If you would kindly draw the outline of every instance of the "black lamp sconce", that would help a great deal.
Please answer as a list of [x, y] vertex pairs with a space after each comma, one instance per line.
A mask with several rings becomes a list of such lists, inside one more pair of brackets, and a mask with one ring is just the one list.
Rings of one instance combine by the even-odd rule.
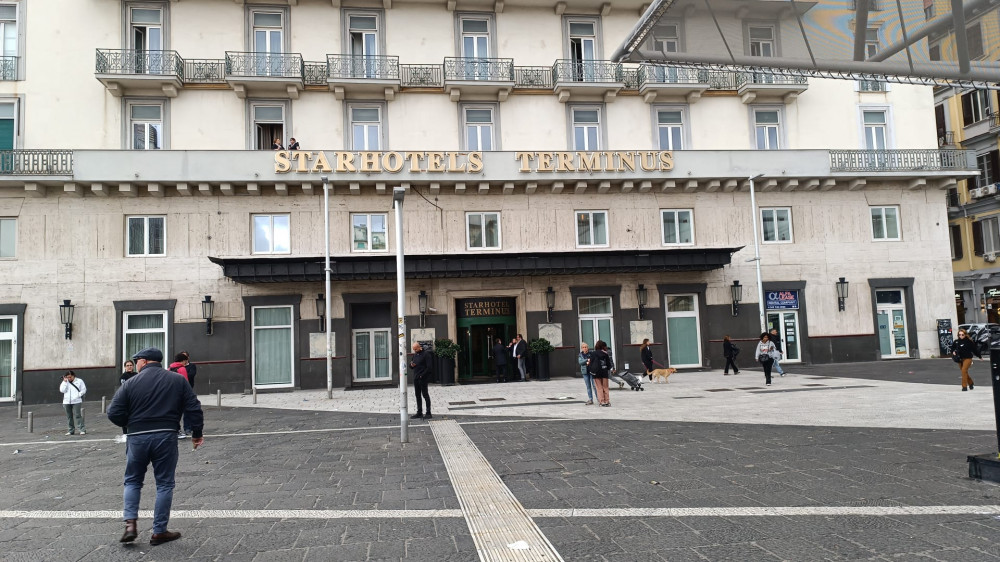
[[63, 300], [63, 304], [59, 305], [60, 319], [61, 323], [65, 326], [65, 339], [70, 340], [72, 339], [72, 326], [74, 317], [75, 305], [71, 304], [71, 300], [67, 299]]
[[325, 311], [326, 303], [324, 294], [320, 293], [317, 297], [315, 301], [316, 308], [316, 312], [319, 319], [319, 328], [320, 332], [325, 332]]
[[639, 284], [637, 288], [636, 292], [638, 307], [638, 319], [642, 320], [644, 316], [644, 309], [647, 303], [647, 290], [643, 284]]
[[418, 296], [418, 308], [420, 316], [419, 319], [419, 324], [420, 328], [426, 328], [425, 322], [426, 314], [428, 306], [428, 297], [425, 291], [421, 290]]
[[734, 280], [732, 285], [730, 287], [731, 291], [732, 305], [732, 313], [733, 317], [738, 316], [739, 310], [739, 305], [742, 300], [742, 290], [743, 288], [738, 280]]
[[215, 303], [212, 299], [210, 295], [206, 295], [201, 303], [202, 309], [202, 316], [206, 323], [206, 335], [213, 335], [213, 321], [214, 307]]
[[546, 296], [547, 318], [547, 322], [550, 323], [552, 322], [552, 315], [555, 303], [555, 290], [550, 286], [546, 288], [545, 298]]
[[844, 277], [840, 277], [836, 285], [838, 300], [839, 310], [844, 312], [845, 308], [845, 302], [848, 297], [849, 293], [849, 283]]

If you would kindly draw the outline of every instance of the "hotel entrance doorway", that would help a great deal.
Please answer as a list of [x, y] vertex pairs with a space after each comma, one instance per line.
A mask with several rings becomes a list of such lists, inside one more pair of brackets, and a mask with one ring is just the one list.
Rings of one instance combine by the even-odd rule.
[[[461, 349], [457, 361], [460, 381], [481, 377], [495, 378], [493, 346], [498, 337], [505, 348], [516, 334], [516, 297], [496, 297], [492, 298], [456, 299], [457, 343]], [[508, 358], [507, 362], [509, 370], [512, 361]]]

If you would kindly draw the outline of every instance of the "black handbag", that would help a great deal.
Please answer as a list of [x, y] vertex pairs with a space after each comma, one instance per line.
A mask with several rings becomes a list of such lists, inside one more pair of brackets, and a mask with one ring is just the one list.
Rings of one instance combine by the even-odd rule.
[[962, 358], [957, 355], [958, 354], [954, 354], [953, 353], [952, 358], [955, 363], [960, 363], [962, 362]]

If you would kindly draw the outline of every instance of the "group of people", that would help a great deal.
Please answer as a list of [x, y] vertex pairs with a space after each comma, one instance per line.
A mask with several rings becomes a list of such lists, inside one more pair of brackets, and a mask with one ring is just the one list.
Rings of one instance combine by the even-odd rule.
[[595, 394], [600, 406], [610, 407], [609, 379], [615, 368], [612, 357], [608, 350], [606, 342], [599, 340], [594, 344], [595, 350], [590, 350], [586, 342], [581, 342], [581, 351], [578, 357], [578, 361], [588, 394], [588, 400], [585, 405], [594, 405]]
[[500, 337], [496, 338], [493, 347], [493, 354], [496, 372], [496, 382], [501, 383], [506, 382], [507, 378], [507, 359], [510, 358], [512, 364], [516, 364], [518, 372], [520, 375], [520, 382], [525, 382], [528, 380], [526, 363], [527, 345], [521, 334], [517, 334], [506, 347], [504, 346]]
[[280, 137], [276, 137], [272, 144], [272, 150], [278, 151], [279, 150], [300, 150], [300, 145], [298, 141], [293, 137], [290, 138], [288, 143], [287, 148], [283, 145]]

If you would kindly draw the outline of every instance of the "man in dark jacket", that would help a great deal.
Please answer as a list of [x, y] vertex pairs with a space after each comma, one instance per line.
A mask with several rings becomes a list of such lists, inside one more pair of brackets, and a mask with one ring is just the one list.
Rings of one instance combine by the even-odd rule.
[[777, 329], [773, 328], [770, 330], [769, 341], [773, 342], [779, 356], [778, 358], [774, 358], [774, 362], [773, 366], [780, 376], [784, 376], [784, 372], [780, 365], [780, 359], [783, 359], [783, 353], [782, 340]]
[[[414, 387], [416, 398], [416, 404], [417, 412], [413, 419], [423, 418], [432, 419], [431, 407], [431, 403], [428, 391], [428, 381], [430, 376], [431, 366], [431, 362], [430, 353], [424, 350], [422, 346], [418, 341], [411, 346], [414, 353], [409, 365], [413, 369], [414, 377]], [[427, 415], [423, 415], [423, 406], [421, 396], [426, 404]]]
[[193, 449], [203, 444], [203, 414], [200, 403], [186, 380], [175, 373], [162, 368], [163, 353], [157, 348], [146, 348], [132, 356], [138, 373], [117, 391], [107, 411], [109, 421], [121, 427], [128, 427], [127, 456], [123, 493], [125, 531], [119, 542], [131, 542], [137, 538], [137, 522], [141, 491], [147, 467], [152, 463], [157, 490], [154, 508], [153, 529], [150, 544], [157, 545], [180, 538], [180, 533], [167, 531], [173, 492], [178, 452], [177, 440], [182, 416], [191, 422]]
[[496, 370], [496, 378], [498, 383], [502, 383], [506, 381], [507, 349], [502, 343], [501, 338], [496, 338], [493, 348], [493, 354]]

